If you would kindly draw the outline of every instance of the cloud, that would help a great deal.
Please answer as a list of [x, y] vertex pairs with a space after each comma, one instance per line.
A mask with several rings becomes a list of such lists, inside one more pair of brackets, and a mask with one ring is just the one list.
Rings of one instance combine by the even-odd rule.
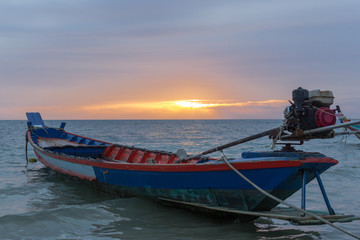
[[[270, 108], [281, 109], [286, 105], [287, 101], [285, 100], [273, 100], [251, 101], [244, 102], [226, 101], [194, 100], [179, 100], [177, 101], [143, 102], [128, 102], [111, 104], [82, 106], [82, 110], [96, 116], [102, 115], [100, 116], [111, 118], [136, 118], [138, 113], [148, 116], [147, 118], [155, 119], [160, 118], [172, 119], [207, 118], [223, 118], [221, 112], [228, 111], [233, 113], [227, 117], [231, 118], [236, 118], [241, 115], [244, 118], [253, 118], [258, 115], [253, 114], [257, 108]], [[274, 112], [272, 117], [279, 115], [275, 112]]]
[[[73, 106], [100, 105], [116, 102], [158, 102], [176, 99], [209, 99], [215, 102], [229, 98], [239, 103], [264, 99], [289, 99], [294, 88], [301, 87], [312, 89], [333, 90], [337, 101], [356, 105], [360, 97], [354, 89], [360, 88], [358, 67], [360, 63], [359, 49], [360, 33], [358, 29], [360, 18], [356, 11], [360, 6], [359, 1], [301, 1], [289, 3], [283, 0], [269, 1], [180, 1], [114, 1], [83, 0], [77, 1], [58, 1], [18, 0], [0, 2], [0, 75], [1, 79], [0, 106], [15, 109], [21, 109], [30, 105], [39, 107], [50, 105], [68, 109]], [[223, 116], [237, 116], [238, 106], [223, 106], [216, 111]], [[260, 105], [252, 104], [250, 111], [263, 111], [263, 117], [274, 116]], [[353, 106], [348, 107], [351, 116], [360, 116], [360, 110]], [[0, 118], [15, 116], [13, 111], [3, 111]], [[66, 110], [61, 113], [66, 115]]]

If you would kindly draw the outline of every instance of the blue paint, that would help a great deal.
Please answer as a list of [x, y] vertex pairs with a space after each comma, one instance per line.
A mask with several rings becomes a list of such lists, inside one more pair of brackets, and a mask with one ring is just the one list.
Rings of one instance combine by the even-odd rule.
[[330, 202], [327, 196], [324, 186], [320, 177], [319, 173], [316, 170], [315, 174], [316, 172], [316, 177], [321, 191], [325, 202], [327, 207], [330, 214], [331, 215], [335, 215], [335, 213], [332, 207], [331, 206]]
[[[134, 196], [158, 199], [160, 197], [189, 202], [194, 202], [245, 210], [269, 210], [279, 204], [262, 194], [242, 180], [238, 175], [233, 175], [229, 170], [222, 173], [217, 172], [218, 178], [208, 172], [179, 173], [175, 172], [169, 173], [153, 173], [127, 170], [117, 171], [106, 169], [96, 168], [95, 172], [98, 182], [103, 184], [102, 187], [109, 191], [117, 193], [127, 196]], [[281, 199], [286, 199], [300, 189], [302, 185], [302, 179], [301, 169], [288, 168], [279, 169], [250, 170], [242, 171], [245, 175], [251, 179], [256, 179], [255, 183], [275, 196]], [[313, 171], [308, 173], [304, 179], [307, 183], [315, 178], [315, 172]], [[156, 180], [160, 181], [160, 176], [163, 176], [162, 182], [155, 183]], [[322, 167], [318, 170], [324, 171], [327, 167]]]
[[26, 113], [27, 118], [29, 122], [31, 122], [33, 126], [35, 125], [40, 126], [44, 128], [45, 126], [45, 125], [39, 112], [30, 112]]
[[37, 137], [52, 138], [59, 138], [61, 134], [63, 131], [59, 129], [52, 128], [48, 128], [46, 127], [44, 128], [37, 128], [32, 131], [32, 134], [39, 136]]
[[247, 158], [245, 159], [252, 158], [250, 159], [256, 158], [273, 157], [278, 159], [279, 158], [285, 158], [288, 160], [293, 160], [295, 159], [300, 160], [311, 157], [321, 158], [326, 157], [326, 156], [320, 153], [314, 152], [313, 153], [309, 152], [296, 151], [292, 152], [269, 151], [268, 151], [264, 151], [266, 152], [243, 152], [242, 154], [242, 158]]
[[[78, 136], [74, 134], [68, 133], [63, 130], [66, 124], [66, 123], [62, 122], [59, 129], [54, 128], [50, 127], [46, 127], [40, 114], [40, 113], [36, 112], [34, 113], [26, 113], [26, 115], [28, 119], [28, 126], [31, 127], [35, 127], [33, 128], [31, 133], [31, 137], [34, 143], [38, 144], [38, 137], [49, 138], [55, 138], [67, 140], [86, 145], [102, 146], [106, 146], [109, 145], [101, 141], [95, 141], [95, 140], [84, 137]], [[37, 126], [41, 126], [42, 127], [37, 127]]]
[[306, 170], [302, 171], [302, 188], [301, 203], [301, 207], [304, 211], [305, 210], [306, 198], [306, 171], [304, 171]]
[[47, 128], [38, 128], [34, 129], [31, 133], [32, 140], [36, 143], [38, 143], [37, 139], [38, 137], [49, 138], [56, 138], [61, 139], [86, 145], [91, 146], [106, 146], [110, 145], [101, 141], [95, 141], [95, 140], [84, 137], [79, 136], [69, 133], [65, 132], [61, 129], [49, 128], [45, 127]]
[[92, 147], [86, 146], [72, 146], [66, 145], [68, 146], [60, 146], [48, 147], [44, 148], [44, 149], [57, 153], [65, 154], [75, 156], [79, 156], [87, 158], [101, 158], [102, 153], [103, 153], [106, 146], [96, 146]]
[[[226, 188], [231, 189], [253, 189], [253, 187], [245, 181], [240, 178], [233, 170], [223, 171], [188, 172], [159, 172], [143, 171], [127, 170], [107, 169], [94, 167], [95, 174], [98, 180], [105, 183], [131, 187], [143, 187], [147, 186], [152, 188], [167, 189], [182, 189], [186, 188], [197, 189], [206, 189], [210, 188], [215, 189], [222, 189]], [[253, 181], [262, 188], [266, 190], [276, 188], [283, 180], [287, 178], [296, 171], [296, 168], [272, 168], [268, 169], [240, 170], [243, 174]], [[106, 178], [104, 178], [104, 172], [106, 172]]]
[[63, 130], [65, 127], [66, 123], [64, 122], [62, 122], [59, 128]]

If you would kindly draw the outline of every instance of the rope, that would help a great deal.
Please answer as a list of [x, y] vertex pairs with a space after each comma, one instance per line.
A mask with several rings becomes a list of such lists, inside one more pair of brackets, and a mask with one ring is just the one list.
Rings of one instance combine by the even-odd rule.
[[354, 238], [360, 240], [360, 237], [353, 234], [349, 232], [344, 229], [339, 227], [323, 218], [322, 218], [317, 215], [297, 207], [284, 201], [269, 193], [262, 189], [244, 175], [240, 172], [230, 163], [225, 155], [222, 150], [220, 151], [223, 155], [223, 156], [222, 160], [236, 173], [256, 189], [268, 197], [284, 205], [294, 209], [307, 215], [311, 216], [316, 219], [324, 223], [329, 225], [334, 228]]
[[343, 133], [344, 131], [343, 135], [344, 134], [341, 138], [340, 140], [336, 141], [337, 142], [344, 142], [346, 145], [349, 134], [350, 135], [349, 131], [345, 128], [343, 128]]
[[270, 143], [270, 148], [273, 149], [275, 149], [277, 141], [281, 139], [280, 138], [284, 130], [286, 129], [284, 125], [282, 125], [281, 127], [280, 125], [279, 131], [276, 136], [273, 140], [271, 144]]
[[25, 137], [26, 139], [25, 153], [26, 159], [26, 166], [24, 167], [27, 167], [29, 162], [28, 155], [28, 134], [27, 133], [28, 133], [27, 131]]

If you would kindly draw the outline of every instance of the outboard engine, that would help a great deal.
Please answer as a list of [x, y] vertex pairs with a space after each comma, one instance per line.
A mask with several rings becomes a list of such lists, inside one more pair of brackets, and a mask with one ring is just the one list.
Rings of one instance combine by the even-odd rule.
[[291, 106], [286, 107], [284, 111], [284, 124], [286, 128], [289, 132], [309, 130], [312, 129], [333, 125], [336, 123], [336, 118], [335, 111], [329, 108], [333, 101], [334, 97], [332, 91], [327, 91], [313, 90], [309, 92], [308, 90], [300, 87], [292, 91], [292, 99]]

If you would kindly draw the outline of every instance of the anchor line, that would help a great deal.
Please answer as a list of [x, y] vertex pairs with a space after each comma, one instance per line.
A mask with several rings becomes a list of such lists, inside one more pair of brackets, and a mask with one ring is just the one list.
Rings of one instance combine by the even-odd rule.
[[356, 234], [351, 233], [340, 227], [339, 227], [323, 218], [322, 218], [317, 215], [288, 203], [267, 192], [261, 188], [249, 179], [234, 167], [228, 160], [226, 156], [222, 150], [220, 150], [223, 156], [222, 160], [236, 173], [242, 178], [256, 189], [268, 197], [282, 204], [312, 217], [346, 234], [356, 239], [360, 240], [360, 237], [355, 235]]
[[28, 141], [29, 141], [28, 137], [28, 133], [27, 131], [25, 137], [26, 141], [25, 150], [26, 162], [26, 166], [24, 167], [27, 167], [29, 162], [28, 155]]

